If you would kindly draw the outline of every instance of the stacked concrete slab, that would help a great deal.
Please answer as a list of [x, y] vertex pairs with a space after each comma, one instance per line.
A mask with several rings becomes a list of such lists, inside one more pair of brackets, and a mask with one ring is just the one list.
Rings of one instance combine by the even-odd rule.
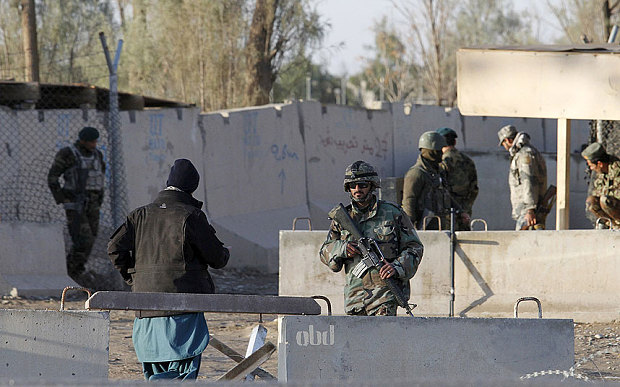
[[519, 376], [544, 370], [568, 370], [574, 364], [573, 320], [525, 319], [475, 319], [439, 318], [320, 316], [291, 316], [279, 318], [278, 362], [278, 381], [283, 382], [362, 382], [366, 385], [388, 384], [392, 381], [451, 380], [465, 381], [492, 378], [504, 378], [508, 380], [518, 380]]
[[92, 384], [94, 380], [108, 380], [109, 340], [109, 312], [18, 310], [0, 309], [0, 340], [2, 344], [2, 367], [0, 367], [0, 378], [18, 384], [39, 384], [44, 380], [62, 384]]
[[[513, 315], [515, 302], [522, 297], [536, 297], [541, 301], [543, 318], [568, 318], [580, 321], [612, 321], [620, 318], [620, 290], [617, 279], [620, 274], [620, 267], [616, 258], [617, 232], [605, 230], [567, 230], [528, 232], [507, 231], [479, 232], [458, 232], [455, 260], [455, 315], [463, 317], [509, 317]], [[334, 273], [319, 261], [318, 252], [328, 231], [280, 231], [280, 257], [279, 294], [297, 296], [325, 295], [330, 299], [334, 314], [344, 314], [343, 300], [344, 272]], [[419, 304], [413, 313], [418, 316], [448, 316], [450, 311], [450, 240], [446, 231], [417, 232], [426, 249], [417, 273], [411, 281], [411, 302]], [[537, 317], [538, 311], [535, 302], [524, 302], [519, 307], [519, 317]]]
[[36, 223], [8, 222], [0, 224], [0, 294], [16, 296], [60, 296], [64, 288], [68, 286], [78, 286], [67, 274], [66, 269], [63, 234], [63, 225], [59, 223]]

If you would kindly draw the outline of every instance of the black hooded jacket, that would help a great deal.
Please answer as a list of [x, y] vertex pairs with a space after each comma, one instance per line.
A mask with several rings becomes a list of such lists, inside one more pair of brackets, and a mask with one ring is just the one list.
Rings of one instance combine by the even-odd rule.
[[222, 268], [228, 263], [229, 252], [215, 234], [214, 228], [209, 224], [205, 214], [201, 211], [202, 203], [186, 192], [171, 190], [165, 190], [160, 192], [154, 202], [134, 210], [127, 217], [126, 222], [115, 231], [108, 244], [108, 253], [112, 262], [128, 284], [132, 285], [132, 291], [139, 292], [210, 293], [214, 293], [214, 285], [207, 267]]

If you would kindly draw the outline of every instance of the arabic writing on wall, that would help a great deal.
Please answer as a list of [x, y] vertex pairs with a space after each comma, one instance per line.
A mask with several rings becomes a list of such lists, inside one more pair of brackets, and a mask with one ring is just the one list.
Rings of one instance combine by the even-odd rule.
[[319, 143], [324, 148], [339, 150], [345, 154], [351, 152], [374, 157], [378, 159], [386, 160], [388, 155], [388, 136], [387, 132], [381, 139], [378, 135], [370, 139], [365, 138], [359, 141], [355, 135], [348, 138], [336, 138], [328, 133], [329, 134], [326, 136], [319, 135]]

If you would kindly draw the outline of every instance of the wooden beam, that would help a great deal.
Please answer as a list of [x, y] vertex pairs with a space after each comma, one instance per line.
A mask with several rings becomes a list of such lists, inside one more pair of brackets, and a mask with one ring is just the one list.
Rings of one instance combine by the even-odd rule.
[[564, 230], [569, 229], [569, 214], [570, 204], [569, 200], [570, 182], [570, 149], [571, 127], [571, 119], [559, 118], [557, 125], [557, 179], [556, 226], [556, 230]]
[[172, 293], [151, 293], [112, 291], [100, 291], [93, 294], [85, 303], [85, 309], [117, 310], [164, 311], [234, 313], [261, 314], [306, 315], [321, 315], [321, 307], [315, 300], [309, 297], [277, 296], [249, 295], [214, 294]]

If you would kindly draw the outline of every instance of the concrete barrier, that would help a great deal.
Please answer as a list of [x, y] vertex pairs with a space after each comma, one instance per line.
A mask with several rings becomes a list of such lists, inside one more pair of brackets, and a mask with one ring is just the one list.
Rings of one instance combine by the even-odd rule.
[[288, 316], [279, 318], [278, 363], [278, 382], [328, 382], [338, 380], [384, 383], [394, 380], [446, 379], [454, 378], [459, 381], [491, 377], [517, 378], [522, 375], [542, 370], [568, 370], [574, 363], [574, 333], [572, 320], [528, 319], [477, 319], [385, 317], [319, 316]]
[[0, 224], [0, 294], [26, 297], [35, 296], [60, 296], [63, 289], [68, 286], [79, 286], [67, 275], [63, 234], [63, 224], [57, 223], [34, 223], [9, 222]]
[[[483, 232], [457, 232], [458, 242], [455, 259], [455, 315], [465, 317], [512, 317], [515, 302], [521, 297], [532, 296], [539, 298], [542, 303], [543, 317], [570, 318], [579, 321], [610, 321], [620, 318], [620, 286], [616, 280], [620, 273], [620, 267], [616, 258], [617, 232], [604, 230], [569, 230], [526, 232], [507, 231]], [[280, 231], [280, 259], [279, 294], [297, 296], [325, 295], [331, 300], [334, 314], [344, 314], [343, 300], [344, 273], [333, 273], [319, 261], [318, 252], [328, 231]], [[416, 275], [410, 282], [412, 294], [410, 302], [418, 304], [413, 314], [417, 316], [448, 316], [450, 308], [450, 241], [447, 232], [428, 231], [418, 233], [425, 247], [424, 257]], [[522, 303], [519, 314], [528, 317], [538, 316], [535, 303]]]
[[0, 309], [0, 340], [2, 344], [2, 365], [0, 369], [0, 378], [46, 380], [79, 381], [108, 378], [109, 339], [109, 312], [18, 310]]

